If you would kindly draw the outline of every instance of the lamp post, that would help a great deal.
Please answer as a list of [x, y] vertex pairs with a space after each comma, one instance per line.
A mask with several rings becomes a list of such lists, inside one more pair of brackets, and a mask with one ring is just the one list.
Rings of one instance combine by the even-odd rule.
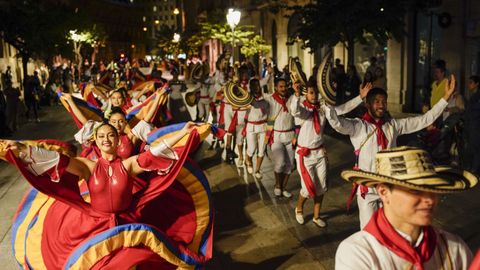
[[180, 40], [180, 34], [176, 33], [174, 33], [173, 38], [173, 42], [178, 43]]
[[231, 7], [228, 11], [227, 16], [226, 14], [227, 21], [232, 31], [232, 48], [231, 63], [233, 67], [234, 62], [234, 58], [235, 38], [235, 31], [234, 33], [235, 27], [239, 24], [241, 17], [241, 12], [232, 8]]

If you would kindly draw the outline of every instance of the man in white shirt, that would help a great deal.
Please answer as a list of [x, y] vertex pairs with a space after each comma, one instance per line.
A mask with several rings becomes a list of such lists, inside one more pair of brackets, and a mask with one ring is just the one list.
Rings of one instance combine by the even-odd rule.
[[270, 144], [273, 155], [274, 170], [276, 182], [274, 189], [275, 196], [283, 196], [289, 198], [293, 195], [286, 190], [289, 177], [292, 171], [295, 160], [294, 159], [295, 152], [294, 151], [293, 141], [295, 137], [294, 129], [295, 125], [294, 118], [289, 110], [293, 97], [294, 96], [287, 97], [286, 81], [281, 78], [275, 80], [275, 93], [271, 94], [272, 95], [266, 94], [264, 97], [269, 105], [269, 119], [274, 122], [272, 134], [270, 136]]
[[[399, 119], [394, 119], [389, 117], [387, 109], [387, 95], [386, 91], [380, 88], [372, 88], [367, 95], [366, 102], [366, 106], [368, 111], [362, 118], [350, 119], [337, 116], [336, 111], [328, 107], [326, 114], [327, 119], [333, 128], [338, 132], [345, 135], [349, 135], [354, 148], [357, 161], [356, 167], [362, 170], [371, 172], [375, 172], [375, 166], [373, 158], [378, 151], [396, 146], [396, 141], [398, 136], [415, 132], [420, 130], [432, 124], [442, 113], [448, 104], [448, 101], [455, 89], [455, 79], [452, 75], [450, 80], [446, 87], [444, 96], [433, 108], [423, 115], [414, 117]], [[379, 198], [374, 188], [358, 187], [357, 200], [359, 210], [360, 224], [360, 228], [363, 228], [369, 220], [371, 216], [379, 207]]]
[[399, 147], [381, 151], [376, 156], [376, 173], [358, 170], [347, 170], [342, 172], [342, 176], [345, 180], [375, 188], [383, 204], [382, 208], [375, 212], [363, 230], [356, 233], [341, 242], [336, 252], [335, 269], [339, 270], [350, 269], [360, 270], [387, 269], [399, 270], [406, 269], [426, 270], [431, 269], [467, 269], [472, 259], [471, 251], [461, 238], [431, 225], [433, 218], [433, 212], [438, 202], [438, 194], [456, 192], [472, 188], [478, 183], [478, 177], [467, 171], [461, 171], [446, 167], [434, 167], [430, 157], [426, 151], [417, 148]]

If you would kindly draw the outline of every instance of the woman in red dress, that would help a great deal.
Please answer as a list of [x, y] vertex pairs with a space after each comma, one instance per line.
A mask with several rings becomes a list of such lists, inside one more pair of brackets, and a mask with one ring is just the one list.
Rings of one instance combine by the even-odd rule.
[[[116, 128], [108, 124], [102, 124], [95, 132], [95, 142], [102, 155], [95, 161], [81, 157], [70, 157], [38, 147], [31, 147], [15, 141], [0, 141], [1, 150], [6, 153], [6, 159], [15, 165], [34, 188], [42, 193], [55, 199], [51, 204], [46, 203], [42, 208], [48, 207], [45, 213], [40, 210], [32, 223], [31, 236], [27, 234], [25, 242], [25, 253], [37, 255], [25, 256], [25, 264], [28, 268], [67, 269], [97, 269], [119, 267], [123, 269], [163, 269], [192, 268], [200, 266], [209, 258], [211, 251], [197, 251], [198, 246], [212, 246], [205, 242], [207, 231], [211, 231], [211, 225], [202, 227], [183, 210], [189, 202], [177, 205], [171, 203], [176, 196], [182, 201], [182, 187], [175, 187], [175, 180], [180, 172], [190, 150], [200, 142], [194, 123], [189, 121], [181, 131], [141, 154], [123, 160], [117, 156], [119, 137]], [[86, 179], [90, 203], [81, 196], [78, 182], [82, 179]], [[170, 148], [189, 133], [189, 138], [184, 147], [174, 149]], [[35, 233], [41, 235], [39, 243], [30, 243], [27, 237], [35, 237]], [[196, 242], [194, 250], [190, 249], [193, 242]], [[165, 208], [167, 201], [172, 204]], [[30, 252], [38, 248], [38, 252]]]

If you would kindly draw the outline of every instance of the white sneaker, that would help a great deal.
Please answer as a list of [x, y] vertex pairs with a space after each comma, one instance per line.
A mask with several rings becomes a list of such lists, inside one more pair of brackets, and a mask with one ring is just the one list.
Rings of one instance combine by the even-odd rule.
[[323, 228], [327, 226], [327, 223], [323, 220], [320, 218], [316, 218], [318, 219], [313, 218], [312, 220], [314, 224], [321, 228]]
[[261, 173], [258, 171], [255, 173], [255, 177], [258, 179], [261, 179], [263, 177]]
[[242, 159], [238, 159], [237, 163], [237, 167], [243, 167], [244, 165], [244, 160]]
[[303, 212], [298, 212], [297, 208], [295, 208], [295, 217], [297, 222], [302, 225], [304, 224], [304, 221]]
[[282, 195], [282, 192], [280, 188], [274, 188], [274, 192], [275, 196], [277, 196], [278, 197]]
[[289, 192], [284, 190], [282, 193], [283, 196], [287, 198], [293, 197], [291, 196], [293, 195]]
[[249, 165], [247, 165], [247, 171], [249, 174], [253, 174], [253, 166]]

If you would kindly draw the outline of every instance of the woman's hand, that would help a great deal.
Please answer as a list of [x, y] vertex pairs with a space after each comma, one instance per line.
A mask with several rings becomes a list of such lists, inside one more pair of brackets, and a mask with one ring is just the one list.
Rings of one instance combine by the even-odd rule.
[[73, 101], [73, 98], [71, 94], [69, 93], [63, 93], [62, 95], [65, 99], [66, 101], [70, 103], [71, 102]]
[[198, 125], [197, 124], [191, 121], [190, 121], [186, 123], [184, 127], [183, 127], [181, 131], [183, 134], [187, 134], [192, 132], [194, 128]]
[[27, 153], [28, 149], [27, 146], [19, 142], [12, 140], [0, 140], [0, 152], [5, 154], [8, 150], [12, 150], [15, 155], [21, 158], [25, 157], [29, 154]]

